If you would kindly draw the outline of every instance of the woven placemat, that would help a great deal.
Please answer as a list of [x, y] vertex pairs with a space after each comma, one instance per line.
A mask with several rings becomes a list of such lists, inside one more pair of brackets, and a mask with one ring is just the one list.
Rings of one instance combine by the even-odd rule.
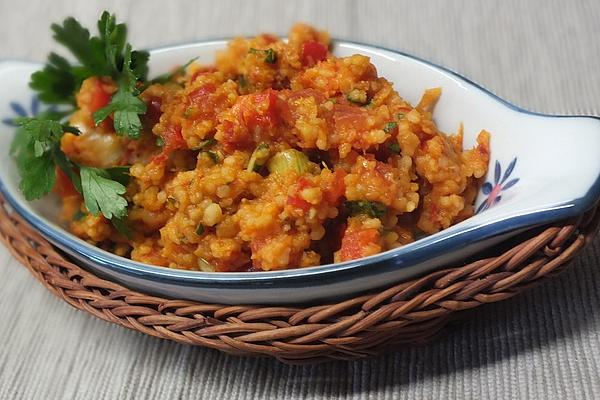
[[434, 272], [375, 293], [367, 294], [337, 303], [303, 307], [294, 307], [243, 305], [232, 306], [150, 296], [98, 277], [82, 269], [46, 240], [6, 204], [5, 199], [0, 196], [0, 238], [16, 258], [50, 291], [73, 306], [104, 320], [153, 336], [188, 344], [205, 346], [233, 354], [272, 356], [289, 363], [314, 362], [336, 359], [348, 360], [370, 356], [389, 346], [426, 343], [436, 337], [451, 319], [461, 316], [465, 310], [510, 298], [542, 280], [561, 271], [569, 260], [589, 243], [598, 229], [600, 217], [597, 207], [574, 219], [536, 229], [495, 247], [467, 264]]

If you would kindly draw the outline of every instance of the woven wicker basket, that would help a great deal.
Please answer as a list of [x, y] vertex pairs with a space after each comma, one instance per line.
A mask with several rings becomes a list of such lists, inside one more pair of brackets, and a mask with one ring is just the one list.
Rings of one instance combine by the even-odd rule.
[[185, 300], [159, 298], [130, 290], [118, 284], [99, 278], [77, 266], [6, 205], [4, 198], [0, 197], [0, 237], [11, 252], [49, 290], [76, 308], [113, 323], [154, 336], [183, 343], [204, 346], [239, 355], [267, 355], [292, 363], [324, 361], [334, 359], [355, 359], [369, 356], [390, 345], [423, 343], [432, 340], [451, 319], [463, 315], [461, 311], [509, 298], [563, 269], [564, 265], [591, 240], [598, 229], [600, 214], [596, 207], [578, 218], [527, 232], [480, 255], [467, 264], [430, 273], [418, 279], [400, 283], [390, 288], [337, 303], [305, 307], [236, 306], [202, 303]]

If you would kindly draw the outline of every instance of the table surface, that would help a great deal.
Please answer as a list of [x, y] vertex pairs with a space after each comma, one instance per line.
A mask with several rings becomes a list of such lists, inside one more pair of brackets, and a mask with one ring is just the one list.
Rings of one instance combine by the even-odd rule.
[[[287, 366], [268, 359], [230, 357], [212, 350], [191, 347], [144, 336], [78, 312], [50, 294], [0, 246], [0, 301], [5, 321], [0, 328], [0, 398], [89, 399], [284, 398], [496, 398], [583, 399], [600, 398], [600, 240], [596, 240], [563, 275], [516, 298], [478, 309], [471, 319], [432, 344], [365, 361], [307, 366]], [[542, 0], [530, 1], [334, 1], [150, 1], [2, 0], [0, 7], [0, 59], [43, 59], [48, 51], [56, 48], [48, 31], [49, 24], [72, 14], [91, 27], [104, 7], [129, 22], [131, 40], [138, 48], [268, 31], [283, 35], [294, 21], [305, 21], [330, 31], [332, 36], [375, 44], [405, 51], [461, 72], [510, 101], [535, 111], [566, 114], [598, 114], [600, 110], [600, 1], [547, 2]]]

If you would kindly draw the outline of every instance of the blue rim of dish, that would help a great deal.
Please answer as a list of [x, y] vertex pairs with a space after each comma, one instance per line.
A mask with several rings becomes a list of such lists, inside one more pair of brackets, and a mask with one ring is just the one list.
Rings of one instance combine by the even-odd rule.
[[[292, 286], [296, 283], [307, 283], [320, 281], [328, 275], [334, 275], [344, 271], [345, 278], [352, 279], [377, 272], [410, 266], [443, 255], [447, 250], [460, 248], [513, 231], [533, 227], [576, 216], [586, 211], [600, 198], [600, 174], [586, 194], [580, 198], [558, 205], [492, 221], [453, 232], [444, 231], [421, 239], [410, 244], [365, 258], [339, 263], [277, 271], [249, 272], [209, 272], [180, 270], [140, 263], [118, 256], [89, 244], [80, 239], [70, 237], [60, 228], [55, 228], [49, 225], [41, 218], [22, 207], [19, 201], [12, 197], [4, 183], [0, 179], [0, 189], [11, 206], [16, 211], [29, 223], [37, 228], [52, 242], [90, 260], [94, 263], [114, 272], [146, 279], [151, 278], [160, 279], [163, 283], [199, 286], [209, 285], [214, 287], [247, 288], [248, 283], [257, 286], [273, 286], [276, 282], [279, 287]], [[532, 115], [556, 118], [584, 118], [596, 120], [600, 123], [600, 117], [594, 116], [564, 115], [550, 115], [526, 110], [503, 99], [487, 89], [454, 71], [434, 63], [406, 53], [379, 46], [346, 40], [337, 40], [333, 43], [354, 45], [386, 51], [408, 58], [451, 75], [517, 112]], [[221, 44], [230, 38], [224, 38], [160, 47], [150, 50], [154, 52], [179, 49], [199, 45]], [[0, 60], [22, 62], [40, 65], [36, 62], [17, 60]]]

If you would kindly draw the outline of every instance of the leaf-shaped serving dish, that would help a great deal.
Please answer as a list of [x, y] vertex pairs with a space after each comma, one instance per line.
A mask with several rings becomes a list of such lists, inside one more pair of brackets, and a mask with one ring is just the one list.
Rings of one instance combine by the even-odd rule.
[[[476, 215], [450, 228], [402, 247], [359, 260], [308, 268], [266, 272], [213, 273], [170, 269], [138, 263], [101, 250], [70, 234], [62, 227], [58, 215], [58, 200], [51, 197], [32, 203], [27, 202], [18, 190], [19, 180], [15, 165], [7, 152], [15, 129], [11, 124], [14, 117], [36, 114], [41, 107], [28, 87], [29, 75], [41, 66], [31, 62], [7, 61], [0, 64], [0, 116], [3, 125], [0, 142], [0, 189], [13, 208], [52, 242], [93, 272], [134, 289], [169, 297], [228, 304], [279, 304], [312, 302], [344, 297], [407, 279], [450, 264], [457, 264], [466, 258], [530, 227], [581, 214], [600, 198], [600, 119], [593, 117], [566, 117], [535, 114], [510, 104], [458, 74], [412, 56], [373, 46], [337, 40], [332, 48], [336, 56], [347, 56], [357, 53], [369, 56], [381, 75], [392, 81], [400, 94], [412, 103], [416, 103], [424, 89], [439, 86], [444, 91], [433, 115], [441, 131], [453, 132], [463, 122], [465, 147], [471, 147], [480, 128], [492, 132], [489, 173], [476, 200]], [[223, 48], [227, 41], [219, 40], [158, 49], [151, 52], [151, 75], [168, 72], [173, 66], [199, 56], [199, 62], [211, 62], [216, 50]]]

